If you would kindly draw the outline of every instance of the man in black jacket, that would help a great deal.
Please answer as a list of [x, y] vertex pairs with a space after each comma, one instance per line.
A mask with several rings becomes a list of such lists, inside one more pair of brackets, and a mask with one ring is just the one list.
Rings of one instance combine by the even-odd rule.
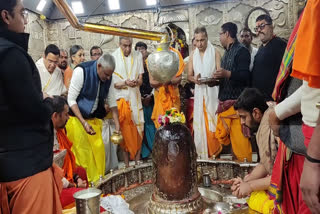
[[51, 122], [51, 109], [48, 104], [50, 99], [46, 99], [41, 91], [41, 84], [38, 71], [32, 59], [27, 52], [29, 35], [23, 32], [27, 23], [27, 12], [24, 7], [21, 0], [0, 0], [0, 116], [1, 120], [0, 127], [0, 206], [0, 213], [61, 213], [61, 204], [59, 198], [59, 193], [58, 186], [61, 186], [61, 177], [59, 180], [56, 168], [52, 167], [53, 151], [53, 128]]
[[[225, 48], [225, 52], [221, 60], [221, 68], [216, 71], [214, 75], [214, 78], [220, 79], [219, 94], [218, 96], [219, 104], [217, 112], [218, 116], [217, 129], [215, 133], [216, 137], [221, 144], [225, 145], [232, 145], [232, 152], [238, 160], [242, 161], [245, 159], [251, 162], [252, 154], [252, 149], [251, 144], [248, 138], [243, 135], [241, 128], [240, 119], [237, 115], [233, 107], [234, 104], [242, 92], [249, 84], [250, 74], [249, 70], [250, 60], [251, 57], [248, 49], [237, 41], [237, 25], [231, 22], [221, 25], [220, 39], [221, 45]], [[227, 124], [228, 128], [224, 125]]]
[[286, 46], [286, 42], [280, 38], [274, 35], [273, 28], [273, 23], [271, 17], [265, 14], [264, 14], [257, 17], [255, 30], [260, 39], [262, 44], [259, 48], [257, 53], [254, 59], [251, 82], [253, 88], [258, 88], [262, 92], [263, 92], [267, 99], [271, 99], [271, 97], [275, 84], [278, 73]]

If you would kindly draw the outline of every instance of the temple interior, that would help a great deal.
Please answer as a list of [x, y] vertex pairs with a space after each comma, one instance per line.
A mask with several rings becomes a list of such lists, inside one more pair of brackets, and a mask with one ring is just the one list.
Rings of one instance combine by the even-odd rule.
[[320, 26], [320, 0], [314, 0], [0, 0], [0, 116], [1, 120], [0, 131], [0, 214], [58, 213], [69, 214], [193, 214], [256, 213], [269, 214], [320, 213], [320, 66], [318, 54]]
[[[305, 5], [305, 0], [263, 1], [248, 0], [244, 1], [220, 0], [216, 1], [194, 0], [185, 1], [181, 0], [171, 0], [149, 1], [158, 3], [156, 5], [148, 6], [145, 0], [138, 0], [120, 1], [120, 9], [112, 11], [108, 6], [108, 1], [102, 1], [95, 0], [88, 2], [82, 1], [84, 13], [76, 15], [81, 20], [85, 20], [89, 22], [154, 31], [158, 31], [162, 25], [167, 25], [171, 23], [177, 26], [181, 33], [180, 36], [190, 46], [194, 29], [199, 26], [206, 26], [209, 40], [222, 51], [223, 49], [220, 44], [218, 32], [222, 24], [228, 21], [231, 21], [237, 24], [239, 30], [247, 25], [253, 29], [255, 25], [255, 18], [262, 13], [264, 13], [263, 9], [269, 12], [274, 22], [275, 29], [275, 33], [282, 38], [288, 39], [294, 26], [298, 19], [298, 15]], [[76, 44], [80, 45], [84, 48], [86, 60], [89, 60], [89, 51], [92, 46], [96, 45], [101, 47], [104, 52], [111, 52], [118, 48], [118, 37], [114, 36], [85, 32], [74, 29], [58, 10], [52, 1], [48, 1], [42, 11], [37, 11], [36, 8], [40, 1], [25, 1], [26, 8], [31, 10], [28, 23], [26, 27], [26, 32], [32, 32], [29, 47], [29, 52], [35, 61], [40, 58], [44, 49], [47, 45], [52, 43], [62, 48], [67, 49]], [[141, 40], [148, 45], [148, 50], [153, 51], [155, 47], [156, 43], [149, 40]], [[257, 48], [259, 44], [259, 40], [254, 38], [253, 43]], [[134, 39], [133, 43], [140, 41], [139, 39]], [[38, 15], [43, 14], [45, 17]]]

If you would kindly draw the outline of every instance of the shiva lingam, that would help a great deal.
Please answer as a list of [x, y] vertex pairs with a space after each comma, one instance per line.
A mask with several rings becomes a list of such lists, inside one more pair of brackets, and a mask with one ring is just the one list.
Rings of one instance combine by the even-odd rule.
[[140, 214], [164, 214], [169, 213], [173, 214], [200, 213], [248, 213], [248, 209], [244, 204], [246, 203], [245, 199], [238, 199], [231, 195], [229, 179], [239, 176], [243, 178], [256, 164], [252, 163], [217, 159], [197, 160], [195, 146], [190, 133], [187, 127], [180, 123], [174, 123], [159, 128], [156, 134], [152, 156], [152, 162], [140, 163], [133, 167], [125, 168], [112, 171], [93, 185], [102, 190], [103, 194], [123, 194], [132, 211]]
[[197, 155], [195, 147], [189, 129], [180, 123], [175, 123], [160, 127], [156, 133], [152, 156], [153, 168], [153, 176], [154, 190], [149, 202], [148, 209], [148, 213], [152, 214], [171, 213], [199, 213], [203, 208], [203, 201], [197, 186], [197, 167], [196, 163]]
[[[172, 109], [163, 116], [158, 119], [162, 125], [156, 132], [152, 156], [152, 163], [137, 164], [137, 166], [116, 170], [101, 178], [100, 181], [94, 184], [105, 194], [123, 194], [130, 205], [130, 209], [136, 213], [153, 214], [172, 214], [220, 213], [231, 213], [228, 211], [237, 211], [237, 213], [247, 213], [248, 209], [245, 205], [245, 200], [239, 201], [231, 195], [230, 188], [230, 179], [237, 176], [244, 177], [252, 165], [249, 163], [239, 163], [231, 161], [215, 160], [197, 160], [197, 155], [194, 143], [190, 132], [188, 128], [180, 122], [185, 121], [184, 115], [179, 113], [176, 109]], [[199, 181], [198, 177], [203, 179], [203, 186]]]

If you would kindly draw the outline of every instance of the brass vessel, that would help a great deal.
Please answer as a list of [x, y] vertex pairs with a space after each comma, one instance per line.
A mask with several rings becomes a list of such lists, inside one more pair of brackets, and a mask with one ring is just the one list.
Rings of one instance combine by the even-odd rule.
[[123, 137], [121, 133], [114, 131], [110, 138], [111, 142], [118, 145], [122, 143], [123, 141]]

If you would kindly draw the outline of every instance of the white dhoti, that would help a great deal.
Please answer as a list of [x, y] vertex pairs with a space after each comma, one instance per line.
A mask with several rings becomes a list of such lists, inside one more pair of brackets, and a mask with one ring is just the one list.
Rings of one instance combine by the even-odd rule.
[[[214, 138], [214, 133], [216, 129], [217, 115], [215, 114], [218, 106], [218, 98], [219, 86], [212, 87], [204, 84], [195, 86], [194, 101], [194, 117], [193, 121], [194, 137], [194, 141], [196, 146], [197, 154], [203, 159], [207, 159], [211, 155], [215, 154], [221, 150], [221, 145], [215, 140], [210, 138]], [[198, 49], [194, 50], [193, 60], [193, 64], [194, 76], [201, 75], [201, 77], [207, 77], [211, 78], [216, 70], [215, 55], [215, 49], [209, 41], [202, 60]]]
[[115, 130], [115, 124], [113, 120], [114, 119], [106, 119], [106, 117], [103, 121], [102, 130], [102, 137], [104, 144], [106, 156], [106, 166], [105, 164], [106, 169], [106, 173], [111, 169], [116, 169], [118, 166], [117, 147], [117, 145], [112, 143], [110, 139], [110, 138], [112, 134]]

